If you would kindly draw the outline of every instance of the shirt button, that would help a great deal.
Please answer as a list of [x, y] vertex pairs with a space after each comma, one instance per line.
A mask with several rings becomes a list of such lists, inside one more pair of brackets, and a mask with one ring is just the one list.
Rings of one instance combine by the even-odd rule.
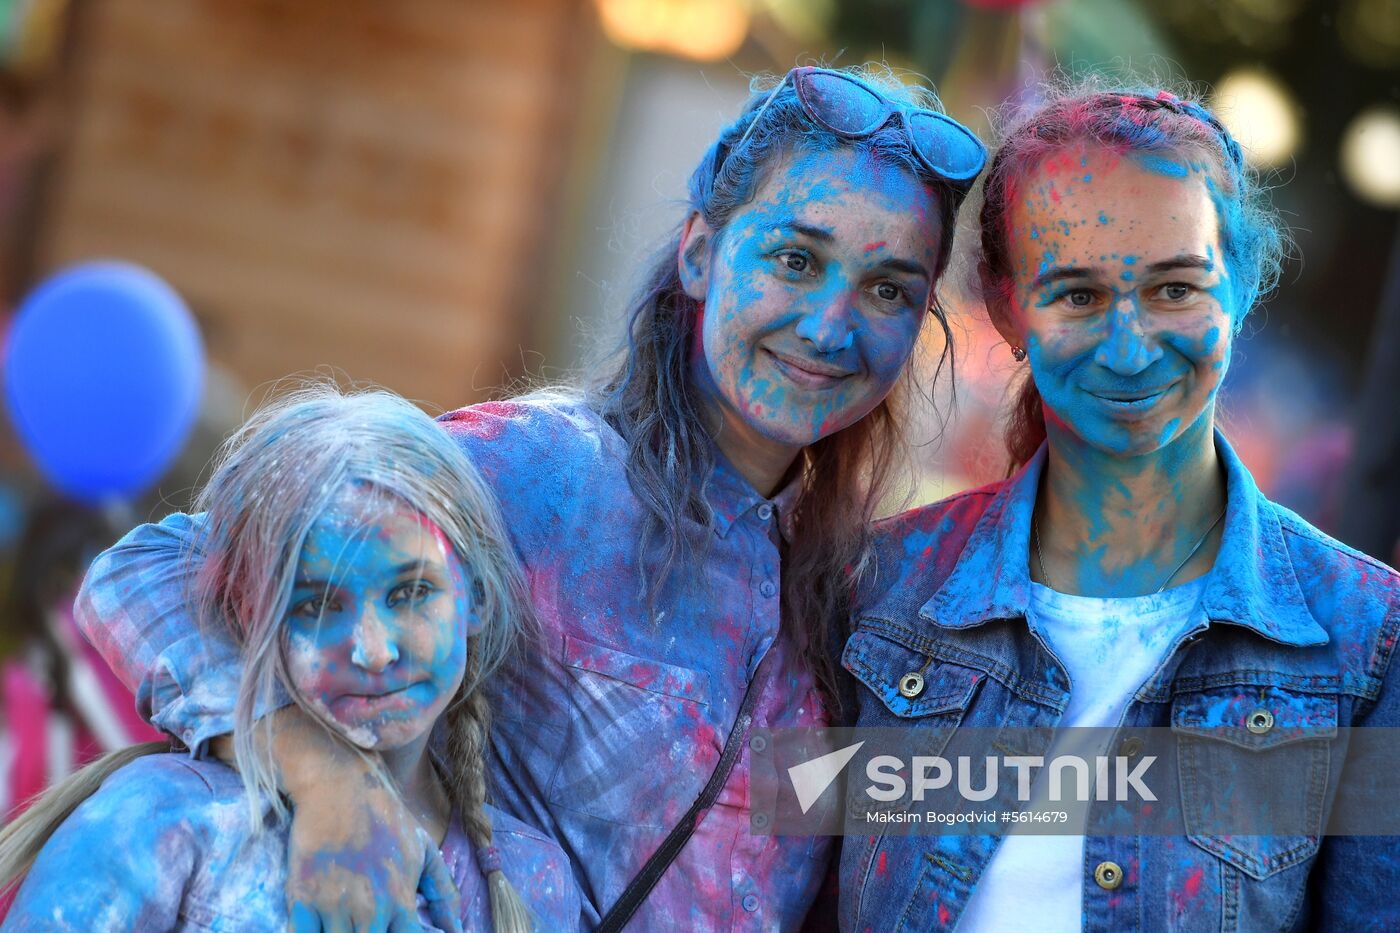
[[741, 902], [744, 910], [751, 913], [757, 911], [759, 904], [759, 899], [757, 895], [751, 893], [744, 896]]
[[1130, 759], [1135, 757], [1141, 753], [1144, 745], [1143, 740], [1136, 736], [1130, 736], [1124, 740], [1120, 748], [1120, 756]]
[[759, 519], [766, 521], [772, 517], [773, 511], [772, 505], [768, 503], [764, 503], [758, 507], [757, 512]]
[[1119, 887], [1122, 881], [1122, 869], [1117, 863], [1110, 861], [1104, 861], [1097, 866], [1094, 872], [1095, 881], [1103, 890], [1113, 890]]
[[771, 598], [776, 594], [776, 587], [772, 581], [768, 580], [763, 580], [759, 588], [761, 593], [764, 597]]

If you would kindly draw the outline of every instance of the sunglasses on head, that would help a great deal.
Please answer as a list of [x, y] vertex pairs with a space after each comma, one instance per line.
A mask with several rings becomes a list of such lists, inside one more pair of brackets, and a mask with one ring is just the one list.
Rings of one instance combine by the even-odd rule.
[[930, 173], [961, 191], [969, 189], [986, 163], [987, 149], [969, 129], [946, 115], [931, 110], [914, 108], [893, 100], [853, 75], [820, 67], [798, 67], [787, 73], [756, 114], [743, 135], [731, 151], [740, 148], [758, 123], [763, 113], [789, 81], [793, 83], [798, 102], [809, 119], [837, 136], [848, 139], [868, 138], [883, 128], [892, 117], [898, 117], [920, 162]]

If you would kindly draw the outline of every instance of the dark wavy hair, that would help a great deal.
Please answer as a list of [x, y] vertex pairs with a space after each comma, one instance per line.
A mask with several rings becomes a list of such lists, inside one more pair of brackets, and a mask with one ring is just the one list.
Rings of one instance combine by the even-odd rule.
[[[980, 251], [976, 257], [977, 283], [989, 309], [1005, 305], [1011, 294], [1012, 271], [1009, 238], [1008, 211], [1017, 182], [1035, 169], [1049, 154], [1074, 143], [1094, 142], [1120, 152], [1186, 155], [1207, 159], [1219, 215], [1223, 257], [1231, 273], [1238, 311], [1237, 328], [1256, 301], [1275, 287], [1291, 241], [1260, 180], [1245, 164], [1238, 143], [1200, 101], [1167, 90], [1141, 85], [1112, 89], [1103, 88], [1101, 79], [1090, 78], [1065, 89], [1052, 89], [1042, 101], [1031, 106], [1009, 104], [996, 153], [984, 177], [980, 218]], [[1046, 437], [1042, 400], [1028, 372], [1009, 415], [1006, 438], [1010, 474], [1029, 460]]]
[[[683, 290], [677, 263], [682, 234], [680, 226], [655, 256], [645, 281], [630, 304], [627, 351], [621, 365], [595, 390], [596, 407], [627, 442], [630, 485], [649, 513], [640, 547], [643, 555], [660, 550], [659, 572], [643, 576], [641, 584], [650, 616], [657, 619], [657, 599], [677, 569], [704, 557], [714, 520], [704, 494], [715, 464], [711, 439], [692, 387], [689, 365], [701, 306]], [[808, 445], [799, 457], [800, 495], [789, 517], [794, 533], [783, 553], [781, 603], [783, 624], [830, 704], [839, 709], [835, 657], [851, 606], [853, 587], [870, 562], [868, 526], [906, 461], [899, 400], [912, 390], [908, 366], [903, 384], [861, 421]], [[955, 216], [963, 194], [924, 169], [911, 148], [907, 135], [894, 123], [860, 141], [841, 138], [812, 123], [801, 108], [792, 83], [769, 78], [755, 80], [742, 114], [722, 130], [690, 177], [688, 205], [718, 234], [735, 211], [751, 200], [772, 166], [789, 153], [853, 148], [916, 175], [936, 193], [941, 233], [934, 281], [946, 270], [952, 248]], [[942, 109], [933, 92], [901, 84], [885, 69], [867, 67], [852, 71], [890, 97], [920, 108]], [[944, 332], [945, 346], [934, 378], [952, 367], [952, 338], [944, 309], [931, 295], [929, 311]]]

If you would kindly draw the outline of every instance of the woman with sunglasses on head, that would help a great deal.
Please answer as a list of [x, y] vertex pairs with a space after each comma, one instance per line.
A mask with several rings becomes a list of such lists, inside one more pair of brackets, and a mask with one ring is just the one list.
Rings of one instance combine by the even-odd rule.
[[[587, 392], [549, 392], [461, 409], [442, 418], [499, 498], [545, 637], [495, 682], [492, 781], [496, 806], [555, 837], [571, 857], [589, 929], [620, 902], [613, 928], [635, 907], [637, 929], [790, 929], [802, 921], [827, 870], [830, 840], [751, 835], [747, 796], [749, 726], [820, 725], [834, 715], [836, 626], [849, 615], [847, 573], [867, 560], [867, 523], [901, 456], [895, 390], [928, 318], [947, 328], [933, 290], [948, 262], [957, 207], [984, 163], [985, 149], [967, 129], [932, 109], [933, 94], [872, 74], [799, 67], [753, 97], [706, 151], [690, 180], [688, 215], [661, 251], [631, 310], [628, 352], [612, 374]], [[153, 721], [195, 749], [229, 729], [234, 664], [201, 649], [179, 595], [181, 549], [200, 518], [180, 515], [135, 531], [93, 566], [78, 611], [94, 642], [140, 694]], [[295, 711], [280, 711], [274, 754], [294, 810], [289, 899], [310, 904], [330, 929], [375, 916], [377, 904], [408, 902], [425, 852], [394, 799], [365, 790], [358, 768], [300, 725]]]
[[[841, 868], [842, 919], [848, 929], [1222, 930], [1393, 929], [1400, 923], [1394, 838], [1322, 837], [1324, 812], [1334, 811], [1336, 770], [1329, 786], [1328, 739], [1343, 727], [1400, 725], [1400, 699], [1390, 658], [1400, 625], [1396, 573], [1335, 541], [1263, 496], [1215, 423], [1216, 398], [1245, 315], [1276, 279], [1284, 241], [1274, 214], [1233, 139], [1202, 105], [1164, 91], [1087, 91], [1061, 93], [1014, 116], [985, 179], [978, 271], [991, 320], [1029, 372], [1010, 421], [1011, 479], [895, 517], [877, 532], [877, 588], [864, 595], [842, 662], [861, 682], [859, 724], [941, 730], [958, 754], [981, 739], [975, 730], [1169, 727], [1181, 736], [1181, 764], [1160, 767], [1157, 809], [1185, 824], [1179, 834], [868, 837], [846, 839]], [[1268, 814], [1299, 835], [1225, 835], [1215, 818], [1259, 809], [1244, 782], [1254, 765], [1303, 749], [1304, 766], [1280, 776], [1278, 791], [1292, 809]], [[1100, 752], [1132, 759], [1142, 740], [1118, 735]], [[1233, 761], [1244, 770], [1200, 768], [1204, 760]]]

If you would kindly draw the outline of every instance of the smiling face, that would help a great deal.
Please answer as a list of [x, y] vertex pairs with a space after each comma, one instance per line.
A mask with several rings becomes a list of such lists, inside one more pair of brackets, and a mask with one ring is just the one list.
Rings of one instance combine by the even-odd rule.
[[400, 748], [425, 738], [461, 684], [466, 665], [467, 637], [478, 629], [462, 564], [439, 529], [402, 504], [382, 494], [371, 496], [361, 484], [344, 488], [312, 528], [303, 547], [286, 622], [288, 664], [295, 689], [337, 730], [359, 747], [381, 751]]
[[1191, 429], [1210, 428], [1216, 394], [1228, 367], [1236, 312], [1222, 255], [1218, 216], [1208, 175], [1201, 163], [1155, 155], [1119, 154], [1093, 144], [1051, 153], [1015, 190], [1007, 220], [1013, 279], [1009, 305], [996, 315], [998, 328], [1011, 344], [1026, 347], [1035, 383], [1045, 404], [1048, 428], [1066, 430], [1094, 448], [1121, 456], [1141, 455], [1162, 448]]
[[[709, 408], [740, 433], [748, 433], [797, 449], [859, 421], [885, 399], [908, 360], [926, 315], [941, 233], [936, 195], [913, 175], [852, 149], [795, 154], [774, 166], [749, 203], [734, 212], [718, 236], [693, 219], [682, 252], [682, 275], [688, 295], [704, 302], [701, 343], [695, 362], [696, 382]], [[699, 257], [685, 258], [699, 242]]]

